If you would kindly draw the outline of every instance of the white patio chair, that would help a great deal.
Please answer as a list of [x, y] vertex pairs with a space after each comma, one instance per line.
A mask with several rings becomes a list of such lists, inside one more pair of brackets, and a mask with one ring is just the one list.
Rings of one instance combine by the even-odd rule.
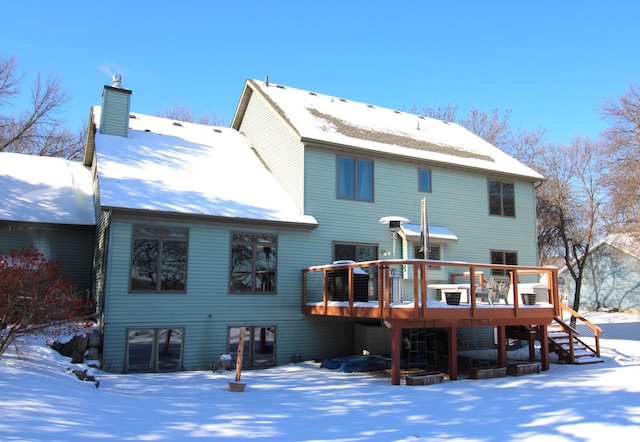
[[508, 306], [508, 297], [510, 289], [511, 279], [509, 276], [495, 276], [491, 276], [485, 290], [480, 290], [476, 291], [476, 297], [486, 298], [491, 305], [496, 301], [503, 299]]

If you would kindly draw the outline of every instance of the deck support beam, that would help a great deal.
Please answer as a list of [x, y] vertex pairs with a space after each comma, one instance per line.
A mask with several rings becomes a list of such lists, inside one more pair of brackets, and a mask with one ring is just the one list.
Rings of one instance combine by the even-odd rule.
[[547, 371], [550, 369], [549, 350], [549, 345], [547, 324], [538, 324], [538, 337], [540, 342], [541, 364], [541, 368], [543, 371]]
[[502, 325], [497, 325], [497, 336], [498, 344], [497, 342], [498, 356], [498, 367], [507, 367], [507, 347], [506, 330], [506, 326]]
[[402, 328], [396, 324], [391, 324], [391, 385], [400, 385], [401, 369], [401, 360], [402, 338]]

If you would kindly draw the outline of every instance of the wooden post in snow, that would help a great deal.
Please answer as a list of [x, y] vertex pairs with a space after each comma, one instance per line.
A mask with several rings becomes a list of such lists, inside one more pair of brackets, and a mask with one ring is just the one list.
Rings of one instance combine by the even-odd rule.
[[244, 337], [245, 327], [241, 327], [239, 331], [239, 337], [237, 353], [236, 366], [235, 382], [240, 382], [241, 378], [241, 369], [243, 361]]

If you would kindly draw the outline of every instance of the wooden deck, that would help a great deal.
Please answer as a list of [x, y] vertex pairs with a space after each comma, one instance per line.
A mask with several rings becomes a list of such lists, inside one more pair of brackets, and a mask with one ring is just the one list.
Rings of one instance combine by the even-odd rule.
[[[547, 338], [547, 327], [561, 311], [556, 268], [524, 266], [514, 266], [421, 260], [384, 260], [348, 264], [319, 266], [303, 269], [303, 296], [302, 309], [305, 314], [381, 320], [383, 325], [391, 329], [392, 385], [400, 384], [400, 365], [402, 328], [443, 328], [448, 329], [449, 379], [454, 380], [458, 378], [457, 357], [457, 327], [492, 326], [497, 328], [498, 344], [498, 364], [503, 367], [507, 365], [506, 354], [507, 326], [523, 326], [530, 330], [534, 338], [529, 341], [540, 340], [541, 346], [542, 370], [549, 370], [549, 354]], [[503, 301], [493, 305], [481, 300], [474, 295], [478, 289], [486, 283], [485, 277], [493, 272], [505, 272], [511, 276], [511, 293], [508, 305]], [[456, 288], [467, 293], [467, 302], [462, 302], [458, 305], [448, 305], [437, 297], [438, 287]], [[534, 285], [538, 293], [542, 288], [545, 296], [533, 305], [524, 305], [519, 295], [525, 291], [529, 293]], [[452, 280], [441, 280], [429, 279], [429, 273], [440, 275], [447, 274]], [[537, 282], [539, 275], [545, 275], [547, 284], [541, 287]], [[335, 278], [338, 274], [340, 278], [340, 294], [336, 295]], [[441, 269], [437, 272], [430, 271], [429, 266], [436, 266]], [[367, 284], [365, 293], [362, 285], [365, 277]], [[394, 271], [401, 276], [392, 277]], [[365, 276], [363, 271], [372, 276]]]

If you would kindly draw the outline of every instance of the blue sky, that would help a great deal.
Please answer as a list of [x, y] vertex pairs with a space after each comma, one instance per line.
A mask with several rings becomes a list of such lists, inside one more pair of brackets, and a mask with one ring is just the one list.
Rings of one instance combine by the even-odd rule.
[[75, 129], [87, 119], [91, 105], [99, 105], [103, 85], [110, 84], [112, 73], [122, 74], [124, 87], [133, 90], [131, 111], [153, 114], [175, 102], [191, 105], [196, 113], [217, 113], [230, 125], [245, 79], [269, 77], [271, 82], [401, 110], [431, 106], [457, 105], [462, 116], [473, 106], [483, 110], [512, 109], [511, 125], [528, 130], [541, 126], [548, 129], [547, 141], [565, 143], [574, 135], [597, 136], [604, 125], [597, 112], [604, 99], [622, 96], [631, 82], [640, 82], [640, 2], [634, 0], [616, 1], [401, 1], [335, 1], [253, 1], [70, 1], [54, 2], [23, 0], [3, 4], [0, 34], [0, 54], [16, 56], [22, 70], [26, 70], [25, 87], [37, 72], [57, 74], [73, 97], [66, 111], [69, 126]]

